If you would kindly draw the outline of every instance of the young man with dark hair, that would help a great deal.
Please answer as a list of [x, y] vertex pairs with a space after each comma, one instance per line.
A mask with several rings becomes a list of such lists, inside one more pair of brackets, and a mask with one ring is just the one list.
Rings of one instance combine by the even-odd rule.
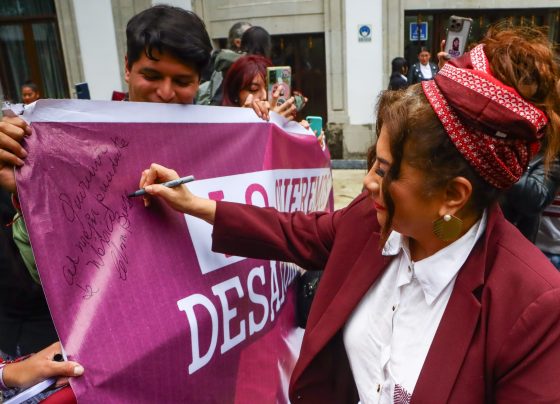
[[131, 101], [158, 102], [189, 104], [193, 103], [199, 84], [201, 72], [208, 66], [212, 49], [211, 42], [202, 20], [195, 14], [180, 8], [162, 5], [158, 5], [144, 11], [133, 17], [127, 25], [126, 33], [127, 37], [127, 54], [125, 58], [125, 79], [129, 86], [129, 97]]

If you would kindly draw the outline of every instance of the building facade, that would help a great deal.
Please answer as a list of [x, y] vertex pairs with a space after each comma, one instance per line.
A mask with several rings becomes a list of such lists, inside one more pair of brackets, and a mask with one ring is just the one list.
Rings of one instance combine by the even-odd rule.
[[[287, 0], [276, 2], [265, 0], [170, 0], [161, 2], [192, 10], [202, 17], [216, 46], [224, 46], [229, 27], [239, 20], [264, 27], [272, 36], [274, 64], [293, 66], [293, 88], [299, 90], [311, 99], [304, 114], [322, 116], [328, 130], [334, 157], [345, 158], [363, 157], [374, 137], [374, 113], [377, 96], [387, 85], [392, 57], [403, 56], [413, 63], [419, 46], [427, 46], [437, 53], [440, 41], [444, 39], [449, 16], [454, 14], [473, 18], [472, 40], [478, 40], [489, 25], [503, 18], [520, 25], [549, 25], [551, 40], [559, 41], [560, 0], [533, 0], [529, 9], [526, 1], [516, 0]], [[110, 99], [113, 91], [123, 91], [127, 88], [124, 79], [125, 30], [127, 20], [138, 12], [161, 1], [146, 0], [2, 0], [0, 7], [0, 94], [4, 99], [18, 100], [20, 84], [29, 78], [38, 83], [44, 95], [52, 98], [75, 97], [75, 84], [87, 81], [92, 99]], [[411, 32], [421, 26], [425, 31]]]

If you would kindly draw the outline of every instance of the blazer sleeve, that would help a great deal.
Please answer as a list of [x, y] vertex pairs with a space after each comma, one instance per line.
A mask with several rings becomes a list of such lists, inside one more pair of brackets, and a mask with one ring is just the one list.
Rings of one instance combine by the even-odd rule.
[[496, 386], [494, 402], [502, 404], [541, 403], [560, 403], [560, 289], [553, 289], [544, 293], [527, 307], [514, 325], [500, 350], [495, 367]]
[[286, 213], [270, 208], [264, 208], [229, 202], [217, 202], [217, 207], [214, 225], [212, 251], [247, 257], [292, 262], [308, 270], [322, 270], [327, 262], [336, 234], [337, 227], [342, 218], [353, 205], [364, 197], [359, 197], [346, 208], [333, 213], [317, 212], [306, 214], [302, 212]]

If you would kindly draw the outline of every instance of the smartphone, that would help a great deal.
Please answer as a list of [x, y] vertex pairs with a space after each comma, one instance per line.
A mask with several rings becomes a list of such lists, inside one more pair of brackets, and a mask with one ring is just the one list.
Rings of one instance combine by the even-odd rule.
[[88, 84], [87, 82], [81, 82], [83, 83], [79, 83], [75, 84], [76, 95], [78, 99], [91, 99]]
[[291, 66], [274, 66], [272, 67], [267, 67], [267, 82], [268, 100], [271, 100], [276, 90], [280, 87], [280, 95], [277, 101], [277, 105], [281, 105], [289, 99], [291, 95]]
[[451, 58], [455, 58], [461, 56], [465, 50], [472, 25], [473, 21], [471, 18], [456, 16], [452, 16], [449, 18], [447, 34], [444, 51], [449, 54]]
[[323, 123], [322, 125], [322, 117], [318, 116], [307, 116], [306, 119], [310, 126], [311, 131], [314, 132], [317, 137], [321, 135]]

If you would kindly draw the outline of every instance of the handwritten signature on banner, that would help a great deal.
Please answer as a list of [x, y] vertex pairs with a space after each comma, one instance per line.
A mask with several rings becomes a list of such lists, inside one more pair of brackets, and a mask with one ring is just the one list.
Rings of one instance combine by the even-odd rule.
[[99, 270], [106, 268], [106, 260], [110, 259], [110, 268], [116, 268], [119, 279], [126, 282], [128, 275], [128, 268], [127, 241], [131, 231], [130, 210], [134, 206], [124, 191], [120, 196], [118, 203], [109, 203], [107, 199], [108, 192], [114, 178], [118, 172], [119, 167], [130, 142], [118, 136], [113, 136], [109, 144], [96, 149], [93, 161], [87, 168], [87, 173], [80, 178], [73, 193], [60, 193], [58, 199], [65, 218], [71, 224], [70, 231], [75, 233], [75, 242], [71, 251], [66, 257], [66, 263], [61, 267], [64, 278], [68, 285], [79, 288], [83, 293], [83, 298], [87, 300], [99, 292], [99, 287], [91, 284], [84, 275], [84, 271], [91, 268]]

